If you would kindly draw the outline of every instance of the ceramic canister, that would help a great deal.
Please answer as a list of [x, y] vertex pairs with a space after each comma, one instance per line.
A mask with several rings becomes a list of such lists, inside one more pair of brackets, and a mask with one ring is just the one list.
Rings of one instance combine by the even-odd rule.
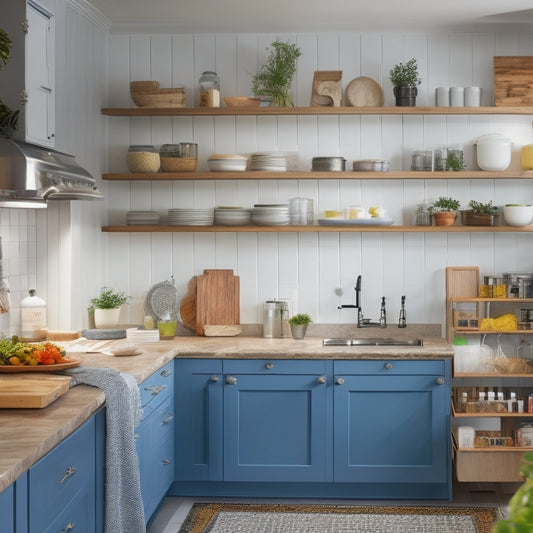
[[497, 133], [481, 135], [474, 143], [477, 147], [477, 161], [478, 165], [482, 170], [491, 171], [503, 171], [507, 169], [511, 162], [511, 140], [503, 135]]

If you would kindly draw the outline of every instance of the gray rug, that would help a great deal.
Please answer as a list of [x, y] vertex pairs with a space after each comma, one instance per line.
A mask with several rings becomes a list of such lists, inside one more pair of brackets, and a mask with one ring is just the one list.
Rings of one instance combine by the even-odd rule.
[[446, 507], [422, 507], [400, 506], [390, 507], [368, 506], [240, 504], [209, 503], [194, 505], [178, 533], [490, 533], [498, 517], [498, 508]]

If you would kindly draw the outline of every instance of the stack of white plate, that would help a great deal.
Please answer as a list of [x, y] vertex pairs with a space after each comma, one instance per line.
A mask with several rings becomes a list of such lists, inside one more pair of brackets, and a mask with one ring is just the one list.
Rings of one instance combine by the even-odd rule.
[[223, 206], [215, 208], [214, 221], [215, 225], [236, 226], [251, 224], [251, 214], [252, 210], [241, 207], [226, 207]]
[[127, 225], [158, 225], [160, 221], [160, 214], [156, 212], [148, 211], [128, 211], [126, 215]]
[[287, 170], [286, 155], [282, 153], [255, 153], [250, 156], [249, 167], [249, 171], [260, 171], [283, 172]]
[[342, 157], [314, 157], [312, 160], [312, 171], [345, 171], [345, 166], [346, 160]]
[[289, 208], [288, 204], [255, 204], [252, 213], [252, 222], [257, 225], [262, 226], [267, 226], [288, 225], [290, 220], [289, 215]]
[[127, 328], [126, 333], [127, 339], [131, 342], [136, 344], [145, 343], [150, 343], [157, 342], [160, 340], [159, 329], [152, 329], [148, 330], [135, 328]]
[[209, 157], [207, 161], [208, 167], [210, 171], [242, 171], [246, 170], [247, 163], [247, 159], [245, 156], [237, 155], [229, 154], [231, 155], [223, 154], [214, 154]]
[[181, 225], [185, 226], [192, 225], [213, 225], [214, 219], [214, 211], [212, 208], [208, 209], [186, 209], [177, 208], [168, 210], [168, 225]]

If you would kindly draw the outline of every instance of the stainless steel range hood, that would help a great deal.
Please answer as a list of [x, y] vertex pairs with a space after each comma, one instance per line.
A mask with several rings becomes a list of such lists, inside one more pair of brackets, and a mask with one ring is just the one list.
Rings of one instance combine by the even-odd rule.
[[87, 171], [77, 164], [73, 156], [57, 151], [20, 141], [15, 141], [10, 139], [0, 138], [0, 207], [28, 207], [33, 208], [46, 207], [48, 201], [55, 200], [88, 200], [101, 199], [102, 195], [96, 186], [95, 180]]

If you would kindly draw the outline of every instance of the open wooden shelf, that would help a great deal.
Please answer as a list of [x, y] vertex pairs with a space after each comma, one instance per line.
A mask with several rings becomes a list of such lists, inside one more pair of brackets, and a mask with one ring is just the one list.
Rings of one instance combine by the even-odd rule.
[[480, 378], [528, 378], [533, 379], [533, 374], [522, 374], [500, 373], [454, 373], [453, 377], [456, 378], [475, 378], [473, 379]]
[[103, 108], [101, 111], [103, 115], [114, 116], [251, 116], [274, 115], [481, 115], [528, 115], [533, 114], [533, 107], [494, 107], [490, 106], [482, 107], [432, 107], [428, 106], [412, 107], [373, 107], [367, 106], [349, 107], [314, 106], [312, 107], [245, 107], [241, 108], [233, 107], [208, 108], [204, 107], [198, 108], [162, 108], [137, 107], [133, 108]]
[[457, 448], [458, 451], [463, 452], [510, 452], [523, 453], [533, 451], [533, 447], [516, 447], [512, 446], [504, 447], [505, 446], [500, 447], [492, 446], [494, 447], [478, 448]]
[[451, 302], [455, 302], [470, 303], [468, 302], [477, 303], [487, 302], [490, 303], [533, 303], [533, 298], [499, 298], [477, 297], [450, 297], [449, 300]]
[[312, 232], [346, 232], [377, 233], [381, 232], [388, 233], [411, 233], [415, 232], [434, 233], [457, 233], [480, 232], [499, 233], [522, 232], [533, 232], [533, 226], [524, 227], [504, 226], [404, 226], [400, 225], [380, 226], [366, 226], [362, 225], [344, 226], [301, 225], [283, 226], [199, 226], [190, 225], [186, 226], [164, 225], [121, 225], [117, 226], [102, 226], [102, 232], [128, 232], [132, 233], [145, 232], [186, 232], [210, 233], [233, 232], [247, 233], [254, 232], [261, 233], [265, 232], [276, 233], [299, 232], [297, 233]]
[[358, 172], [350, 171], [327, 172], [305, 171], [270, 172], [259, 171], [239, 172], [168, 172], [146, 173], [102, 173], [102, 180], [128, 181], [149, 180], [241, 180], [263, 180], [270, 179], [274, 180], [323, 179], [337, 180], [342, 179], [389, 180], [422, 179], [427, 180], [444, 179], [533, 179], [533, 171], [511, 172], [476, 171], [462, 171], [458, 172], [448, 171], [435, 171], [431, 172], [421, 171]]
[[482, 412], [464, 413], [459, 413], [454, 411], [453, 415], [455, 419], [456, 418], [533, 418], [533, 413], [516, 413], [494, 412], [486, 413]]

